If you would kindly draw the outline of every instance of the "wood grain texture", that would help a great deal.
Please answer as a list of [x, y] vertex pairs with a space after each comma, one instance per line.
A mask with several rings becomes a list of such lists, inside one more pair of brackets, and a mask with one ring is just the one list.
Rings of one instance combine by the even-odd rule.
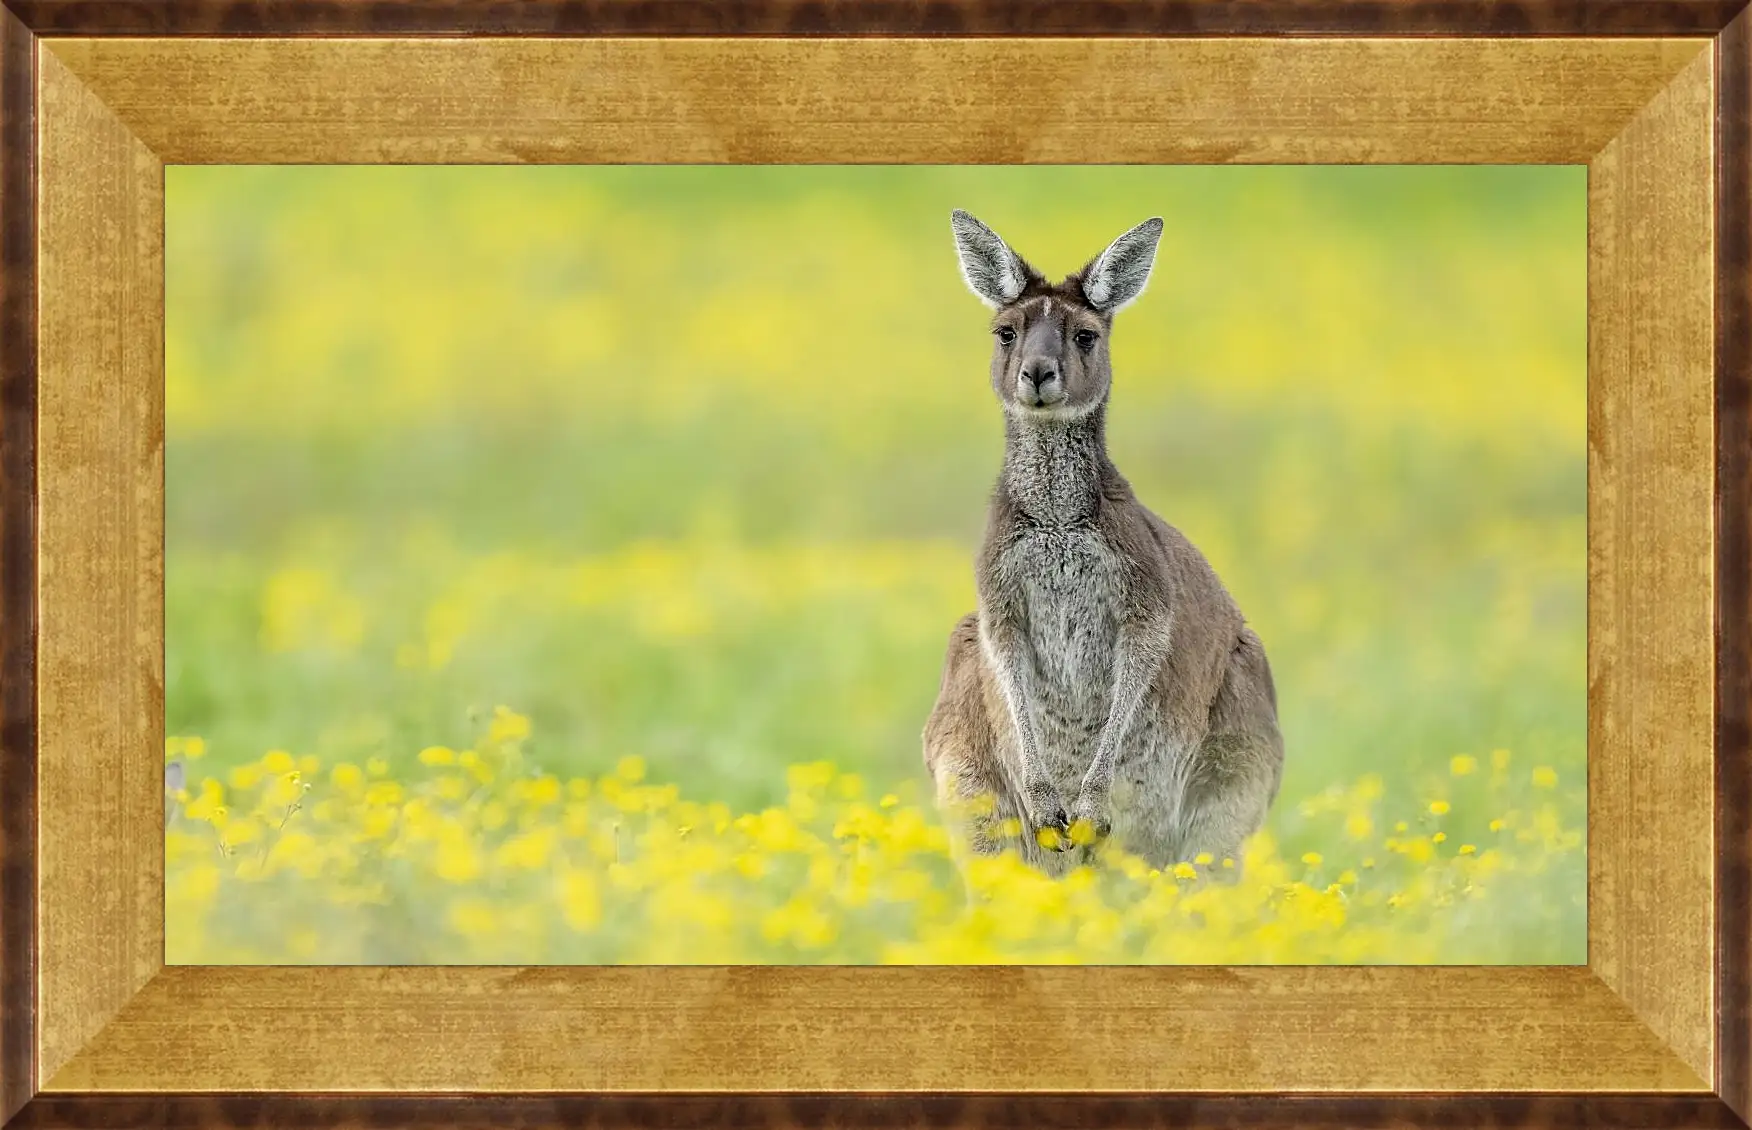
[[797, 1127], [853, 1127], [871, 1130], [1098, 1128], [1102, 1130], [1164, 1130], [1191, 1126], [1267, 1130], [1385, 1130], [1410, 1126], [1479, 1128], [1740, 1130], [1744, 1123], [1712, 1096], [1586, 1095], [1384, 1096], [1380, 1095], [1224, 1096], [1172, 1094], [1085, 1095], [889, 1095], [799, 1094], [777, 1095], [667, 1094], [596, 1096], [303, 1096], [280, 1094], [222, 1094], [214, 1095], [40, 1096], [9, 1130], [198, 1130], [265, 1125], [302, 1130], [374, 1130], [378, 1128], [480, 1130], [532, 1130], [544, 1127], [763, 1130]]
[[[1555, 1090], [1702, 1091], [1708, 1088], [1604, 985], [1584, 968], [956, 968], [616, 967], [244, 968], [168, 966], [43, 1086], [46, 1091], [320, 1090], [325, 1091], [1092, 1091]], [[1062, 1017], [1071, 1002], [1083, 1026], [1077, 1038], [1034, 1038], [1045, 1016]]]
[[1599, 150], [1709, 44], [1701, 40], [1456, 40], [672, 39], [323, 40], [158, 38], [54, 40], [48, 49], [166, 163], [544, 163], [1209, 163], [1584, 162]]
[[1589, 964], [1687, 1063], [1713, 1078], [1713, 803], [1712, 605], [1713, 444], [1712, 67], [1700, 57], [1591, 163], [1589, 181], [1589, 596]]
[[1716, 358], [1715, 401], [1716, 501], [1715, 604], [1716, 656], [1716, 996], [1717, 1002], [1716, 1091], [1744, 1117], [1752, 1117], [1752, 16], [1741, 15], [1717, 42]]
[[19, 1109], [36, 1089], [35, 1033], [36, 971], [36, 734], [35, 671], [36, 489], [36, 190], [35, 37], [11, 14], [0, 10], [0, 1125]]
[[41, 168], [38, 453], [40, 462], [38, 550], [39, 966], [38, 1052], [43, 1077], [76, 1052], [163, 965], [162, 822], [163, 662], [163, 366], [162, 169], [155, 157], [51, 56], [43, 55], [39, 65]]
[[1745, 0], [1309, 0], [1252, 0], [1248, 3], [1215, 3], [1203, 0], [795, 0], [387, 0], [7, 0], [31, 28], [48, 35], [339, 35], [438, 34], [503, 35], [1052, 35], [1056, 36], [1312, 34], [1379, 35], [1711, 35], [1723, 28], [1745, 5]]

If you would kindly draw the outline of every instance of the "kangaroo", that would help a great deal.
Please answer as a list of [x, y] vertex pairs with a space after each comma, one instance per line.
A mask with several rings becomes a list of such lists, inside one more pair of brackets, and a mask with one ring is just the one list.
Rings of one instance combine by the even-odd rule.
[[951, 631], [939, 693], [923, 732], [924, 759], [953, 830], [957, 857], [996, 853], [1018, 838], [1023, 858], [1046, 873], [1061, 876], [1110, 841], [1159, 868], [1211, 858], [1210, 875], [1232, 879], [1241, 872], [1241, 843], [1261, 826], [1280, 786], [1283, 757], [1274, 683], [1263, 646], [1206, 559], [1184, 536], [1141, 503], [1105, 451], [1105, 419], [1111, 383], [1109, 337], [1114, 315], [1144, 292], [1164, 224], [1154, 217], [1123, 234], [1081, 270], [1053, 286], [981, 221], [956, 209], [951, 223], [965, 284], [994, 312], [990, 380], [1004, 411], [1005, 451], [975, 566], [978, 607]]

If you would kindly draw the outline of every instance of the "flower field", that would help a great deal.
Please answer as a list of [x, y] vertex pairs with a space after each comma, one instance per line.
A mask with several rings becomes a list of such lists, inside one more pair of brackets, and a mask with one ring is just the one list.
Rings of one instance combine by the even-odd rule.
[[[476, 748], [420, 750], [421, 775], [398, 781], [381, 760], [333, 765], [281, 751], [174, 791], [167, 906], [180, 924], [178, 962], [485, 963], [1264, 963], [1487, 962], [1504, 959], [1501, 930], [1561, 930], [1565, 910], [1541, 897], [1556, 881], [1576, 874], [1583, 834], [1565, 824], [1566, 798], [1551, 767], [1516, 768], [1508, 751], [1452, 760], [1451, 781], [1432, 790], [1490, 812], [1524, 794], [1533, 802], [1479, 824], [1441, 798], [1399, 820], [1383, 809], [1380, 777], [1328, 789], [1300, 806], [1306, 832], [1333, 846], [1286, 860], [1269, 832], [1255, 838], [1238, 879], [1210, 881], [1239, 862], [1199, 857], [1161, 872], [1116, 849], [1061, 881], [1040, 877], [1011, 853], [978, 861], [959, 882], [937, 812], [920, 806], [914, 790], [873, 796], [864, 780], [821, 761], [788, 768], [784, 801], [751, 813], [683, 797], [676, 784], [648, 784], [644, 762], [629, 756], [599, 779], [530, 773], [523, 750], [530, 720], [501, 706], [487, 721]], [[199, 766], [201, 738], [171, 738], [166, 755]], [[262, 935], [258, 921], [268, 903], [291, 930]]]
[[[1585, 173], [1571, 168], [893, 169], [233, 168], [167, 169], [167, 958], [174, 963], [889, 963], [893, 962], [1572, 963], [1585, 959]], [[1276, 676], [1288, 760], [1277, 806], [1243, 861], [1187, 860], [1158, 873], [1117, 852], [1057, 883], [1002, 857], [956, 873], [919, 747], [951, 624], [973, 606], [972, 557], [1002, 445], [988, 381], [986, 315], [956, 274], [947, 214], [967, 206], [1049, 271], [1068, 271], [1147, 214], [1169, 219], [1151, 290], [1116, 323], [1110, 449], [1142, 498], [1205, 551], [1265, 642]]]

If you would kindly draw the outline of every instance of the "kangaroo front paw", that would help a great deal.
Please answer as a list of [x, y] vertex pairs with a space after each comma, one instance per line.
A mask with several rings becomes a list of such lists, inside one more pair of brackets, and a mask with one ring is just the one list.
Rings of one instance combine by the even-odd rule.
[[1108, 799], [1104, 791], [1091, 789], [1085, 786], [1073, 802], [1068, 812], [1069, 821], [1068, 834], [1072, 842], [1079, 845], [1092, 843], [1109, 835], [1111, 828]]
[[1054, 851], [1063, 851], [1071, 849], [1070, 822], [1066, 808], [1055, 787], [1047, 781], [1030, 783], [1026, 788], [1026, 805], [1029, 815], [1030, 833], [1041, 847]]

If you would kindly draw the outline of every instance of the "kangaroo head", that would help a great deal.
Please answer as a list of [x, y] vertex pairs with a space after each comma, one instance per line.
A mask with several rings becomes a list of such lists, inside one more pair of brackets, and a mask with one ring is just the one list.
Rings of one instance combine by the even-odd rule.
[[1105, 401], [1112, 380], [1108, 340], [1114, 314], [1142, 294], [1149, 277], [1164, 222], [1152, 217], [1123, 234], [1081, 270], [1054, 286], [1007, 245], [997, 234], [966, 212], [953, 211], [952, 225], [963, 275], [971, 291], [995, 311], [991, 326], [995, 342], [990, 374], [993, 386], [1007, 412], [1062, 417], [1084, 416]]

